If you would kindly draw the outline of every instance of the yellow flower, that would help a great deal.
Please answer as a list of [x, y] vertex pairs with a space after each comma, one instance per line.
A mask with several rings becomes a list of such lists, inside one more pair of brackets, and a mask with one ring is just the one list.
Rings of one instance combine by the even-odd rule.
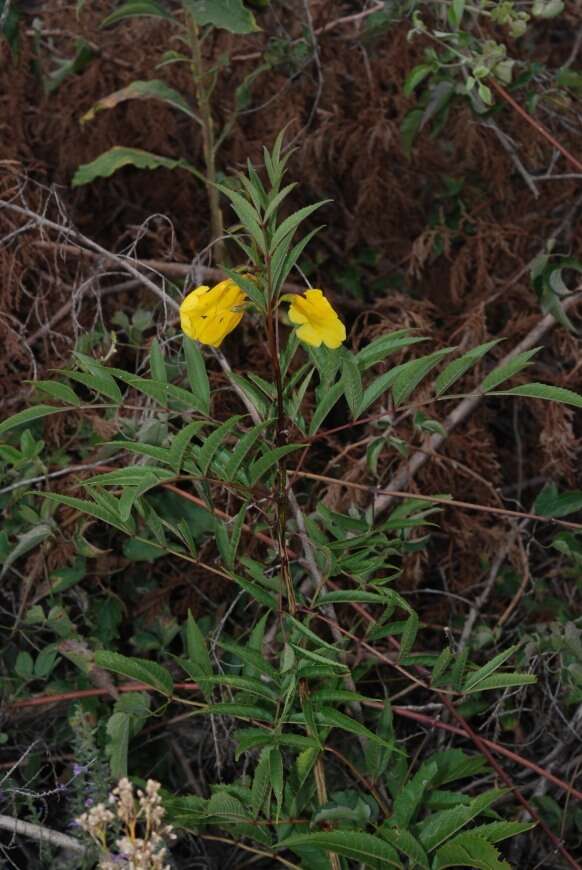
[[242, 306], [248, 297], [232, 279], [226, 279], [213, 287], [199, 286], [187, 295], [180, 306], [181, 327], [184, 333], [191, 338], [217, 348], [229, 333], [236, 328], [243, 316]]
[[338, 348], [346, 338], [346, 329], [333, 308], [320, 289], [309, 289], [302, 295], [286, 295], [281, 298], [291, 303], [289, 310], [289, 318], [293, 324], [300, 325], [296, 332], [299, 339], [314, 347], [319, 347], [322, 343], [329, 348], [334, 349]]

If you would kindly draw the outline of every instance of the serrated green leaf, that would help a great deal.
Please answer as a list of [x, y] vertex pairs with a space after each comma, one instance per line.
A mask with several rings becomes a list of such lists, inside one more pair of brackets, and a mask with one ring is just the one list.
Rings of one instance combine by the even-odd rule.
[[429, 870], [429, 866], [428, 857], [424, 849], [408, 830], [401, 827], [391, 827], [385, 824], [378, 829], [378, 834], [385, 840], [409, 858], [411, 862], [410, 867], [420, 870]]
[[445, 356], [452, 352], [456, 348], [452, 347], [448, 347], [437, 351], [431, 354], [409, 362], [397, 367], [398, 373], [393, 383], [392, 393], [395, 404], [398, 405], [407, 399], [426, 376], [440, 361]]
[[227, 462], [224, 470], [225, 478], [230, 481], [234, 480], [240, 467], [253, 447], [269, 425], [271, 421], [266, 421], [256, 425], [244, 435], [242, 437]]
[[119, 513], [118, 504], [114, 498], [116, 510], [112, 510], [110, 506], [106, 507], [102, 504], [88, 501], [78, 498], [49, 492], [41, 494], [43, 498], [59, 505], [65, 505], [73, 509], [86, 514], [102, 521], [127, 534], [130, 534], [135, 531], [135, 523], [130, 519], [126, 522], [122, 521]]
[[468, 674], [463, 687], [463, 691], [469, 691], [484, 679], [493, 673], [507, 661], [515, 653], [520, 645], [516, 644], [508, 648], [497, 655], [488, 663], [472, 673]]
[[270, 754], [273, 747], [264, 747], [261, 751], [254, 775], [251, 790], [251, 803], [255, 819], [259, 816], [260, 812], [266, 801], [271, 790], [270, 763]]
[[504, 391], [497, 391], [490, 393], [491, 395], [506, 396], [518, 396], [522, 397], [547, 400], [582, 408], [582, 396], [570, 390], [545, 384], [533, 382], [522, 386], [518, 386]]
[[403, 866], [399, 859], [396, 851], [389, 843], [378, 837], [364, 832], [335, 830], [331, 831], [295, 835], [287, 838], [277, 844], [277, 849], [290, 849], [294, 851], [298, 851], [305, 847], [319, 848], [362, 863], [368, 868], [382, 868], [393, 867], [402, 870]]
[[95, 662], [97, 666], [125, 676], [152, 687], [166, 696], [171, 697], [173, 693], [173, 680], [170, 673], [165, 668], [154, 662], [139, 658], [131, 658], [112, 652], [100, 650], [95, 653]]
[[528, 366], [532, 357], [538, 353], [541, 348], [537, 347], [519, 354], [507, 363], [497, 367], [484, 379], [480, 386], [480, 390], [485, 393], [492, 390], [501, 383], [521, 371]]
[[431, 681], [433, 684], [437, 683], [447, 670], [452, 659], [453, 655], [449, 647], [444, 647], [432, 668]]
[[470, 689], [465, 691], [466, 695], [472, 692], [478, 692], [497, 689], [535, 684], [537, 680], [536, 676], [529, 674], [513, 672], [511, 673], [505, 673], [495, 674], [486, 678]]
[[209, 677], [213, 675], [213, 670], [208, 651], [205, 638], [192, 614], [189, 609], [186, 627], [186, 649], [190, 663], [196, 668], [197, 675], [194, 679], [201, 677]]
[[353, 718], [329, 706], [321, 706], [316, 716], [320, 722], [325, 725], [335, 727], [347, 732], [352, 733], [385, 747], [393, 749], [384, 739]]
[[435, 393], [438, 396], [445, 392], [449, 387], [463, 376], [469, 369], [492, 349], [495, 345], [499, 343], [500, 338], [492, 341], [482, 344], [472, 349], [456, 360], [447, 365], [437, 378], [434, 385]]
[[426, 791], [437, 774], [438, 769], [436, 763], [429, 762], [422, 765], [416, 773], [403, 787], [394, 800], [393, 809], [393, 821], [396, 826], [405, 829], [409, 828], [422, 802]]
[[212, 460], [218, 449], [242, 418], [241, 415], [237, 415], [227, 420], [223, 423], [205, 440], [198, 453], [197, 462], [203, 474], [207, 475]]
[[472, 800], [468, 806], [461, 806], [431, 814], [424, 820], [418, 824], [418, 839], [427, 852], [431, 852], [490, 806], [507, 792], [503, 789], [490, 789]]
[[433, 865], [434, 870], [443, 870], [450, 867], [477, 868], [475, 870], [511, 870], [509, 863], [499, 859], [499, 851], [485, 839], [476, 835], [472, 831], [462, 833], [442, 846], [436, 853]]

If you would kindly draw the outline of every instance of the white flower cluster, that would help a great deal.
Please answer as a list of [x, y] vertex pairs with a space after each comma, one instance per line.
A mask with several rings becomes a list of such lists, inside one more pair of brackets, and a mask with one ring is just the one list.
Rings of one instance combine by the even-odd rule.
[[[136, 800], [132, 783], [126, 778], [122, 778], [109, 797], [109, 808], [102, 804], [95, 805], [76, 820], [80, 827], [87, 832], [98, 845], [103, 853], [98, 866], [102, 870], [170, 870], [170, 865], [165, 863], [167, 853], [166, 842], [175, 838], [172, 827], [163, 823], [165, 813], [159, 793], [160, 783], [154, 780], [148, 780], [145, 791], [138, 790]], [[113, 855], [108, 846], [108, 828], [121, 826], [121, 834], [115, 841], [116, 851]]]

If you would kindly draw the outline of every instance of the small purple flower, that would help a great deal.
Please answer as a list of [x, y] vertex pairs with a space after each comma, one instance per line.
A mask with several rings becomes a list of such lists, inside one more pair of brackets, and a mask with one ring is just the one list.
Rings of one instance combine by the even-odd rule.
[[94, 805], [94, 800], [91, 798], [87, 798], [84, 803], [84, 806], [88, 808], [89, 808]]

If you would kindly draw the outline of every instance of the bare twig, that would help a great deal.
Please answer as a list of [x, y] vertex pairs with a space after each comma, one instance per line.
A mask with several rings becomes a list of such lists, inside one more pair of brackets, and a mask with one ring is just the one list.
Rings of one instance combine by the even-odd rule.
[[19, 834], [34, 839], [38, 841], [81, 854], [85, 854], [87, 850], [84, 845], [74, 838], [59, 832], [43, 826], [23, 821], [13, 817], [5, 815], [0, 815], [0, 828], [9, 831], [14, 834]]

